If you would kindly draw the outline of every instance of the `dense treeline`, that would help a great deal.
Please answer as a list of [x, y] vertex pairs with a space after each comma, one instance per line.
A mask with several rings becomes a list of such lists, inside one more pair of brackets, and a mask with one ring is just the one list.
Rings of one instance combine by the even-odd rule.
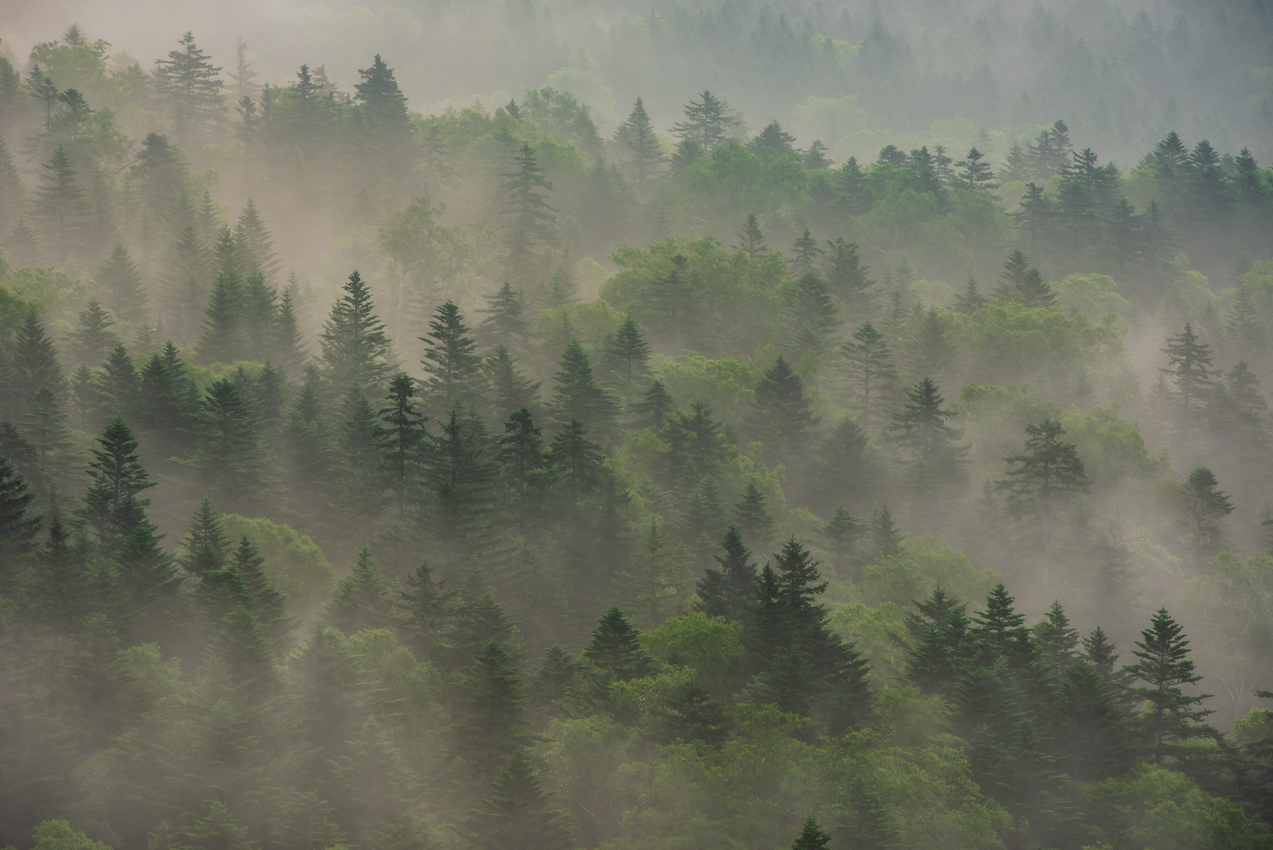
[[[993, 166], [983, 152], [884, 146], [875, 162], [831, 162], [821, 143], [801, 151], [777, 121], [751, 134], [728, 103], [702, 90], [664, 137], [639, 100], [612, 138], [602, 138], [587, 106], [555, 89], [534, 89], [496, 109], [413, 115], [390, 67], [377, 55], [349, 94], [306, 65], [290, 86], [255, 88], [244, 55], [227, 79], [190, 34], [150, 72], [108, 69], [105, 46], [74, 28], [36, 49], [21, 72], [0, 63], [6, 133], [0, 164], [0, 843], [135, 848], [730, 847], [1268, 847], [1273, 841], [1273, 713], [1256, 705], [1273, 690], [1273, 516], [1267, 504], [1273, 430], [1260, 380], [1273, 364], [1273, 175], [1244, 148], [1231, 155], [1169, 133], [1128, 173], [1074, 143], [1064, 120], [1036, 128]], [[107, 103], [113, 96], [145, 130], [134, 144]]]

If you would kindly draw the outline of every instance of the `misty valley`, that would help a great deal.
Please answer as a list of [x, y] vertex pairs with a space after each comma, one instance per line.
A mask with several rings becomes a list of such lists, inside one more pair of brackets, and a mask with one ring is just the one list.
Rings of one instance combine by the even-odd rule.
[[0, 23], [0, 849], [48, 850], [1273, 850], [1273, 124], [1273, 4], [1074, 0], [1044, 5], [921, 0], [904, 9], [873, 2], [424, 0], [190, 4], [18, 0]]

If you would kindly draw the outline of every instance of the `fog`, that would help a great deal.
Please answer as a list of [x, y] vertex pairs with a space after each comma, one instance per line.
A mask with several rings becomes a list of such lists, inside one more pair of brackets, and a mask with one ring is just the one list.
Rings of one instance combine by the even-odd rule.
[[0, 11], [0, 847], [43, 850], [566, 850], [570, 848], [1273, 848], [1273, 421], [1273, 7], [1260, 3], [676, 2], [8, 2]]

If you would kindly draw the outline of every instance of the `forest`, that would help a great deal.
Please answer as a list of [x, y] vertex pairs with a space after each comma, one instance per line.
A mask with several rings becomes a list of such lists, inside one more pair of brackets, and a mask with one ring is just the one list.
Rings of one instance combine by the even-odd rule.
[[92, 8], [19, 6], [0, 30], [0, 849], [35, 850], [1273, 850], [1273, 414], [1273, 5], [1264, 2], [988, 4], [926, 0], [909, 9], [815, 3], [426, 2], [295, 2], [221, 15], [173, 5], [136, 32]]

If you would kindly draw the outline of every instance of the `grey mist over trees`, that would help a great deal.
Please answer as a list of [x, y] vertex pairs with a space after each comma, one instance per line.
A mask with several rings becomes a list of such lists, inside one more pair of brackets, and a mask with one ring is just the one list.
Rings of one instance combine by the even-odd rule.
[[662, 850], [668, 848], [1204, 849], [1273, 847], [1273, 425], [1267, 395], [1273, 357], [1273, 14], [1267, 4], [1059, 5], [723, 3], [205, 4], [71, 2], [7, 8], [0, 25], [0, 846], [17, 850]]

